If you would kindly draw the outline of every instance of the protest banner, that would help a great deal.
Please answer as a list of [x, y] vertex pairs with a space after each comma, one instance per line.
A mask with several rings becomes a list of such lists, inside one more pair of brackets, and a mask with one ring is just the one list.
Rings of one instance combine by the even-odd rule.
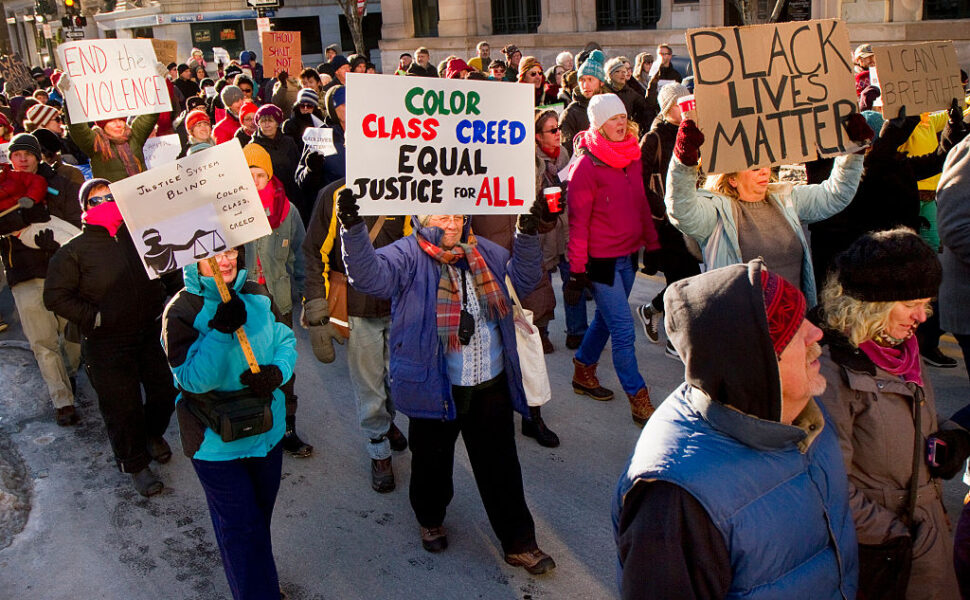
[[271, 229], [240, 145], [234, 140], [112, 183], [111, 189], [149, 277], [154, 278], [271, 233]]
[[888, 119], [897, 116], [900, 107], [905, 106], [907, 116], [948, 108], [955, 97], [963, 107], [965, 94], [961, 83], [960, 64], [951, 40], [930, 42], [873, 46], [873, 50], [884, 113]]
[[389, 77], [350, 73], [347, 77], [346, 142], [347, 187], [355, 193], [362, 215], [463, 214], [514, 214], [528, 212], [535, 199], [534, 88], [528, 85], [471, 80]]
[[332, 128], [324, 127], [307, 127], [304, 131], [302, 138], [303, 142], [314, 150], [326, 156], [335, 155], [337, 151], [333, 141], [333, 132]]
[[848, 138], [842, 122], [847, 115], [858, 111], [847, 28], [841, 20], [828, 20], [687, 30], [687, 45], [693, 64], [698, 125], [706, 138], [701, 148], [703, 165], [707, 173], [727, 173], [778, 164], [805, 162], [854, 150], [856, 146]]
[[70, 77], [71, 87], [63, 94], [71, 120], [76, 123], [171, 111], [171, 104], [167, 86], [163, 78], [156, 71], [156, 59], [151, 40], [127, 39], [100, 39], [69, 42], [58, 46], [57, 51], [59, 61], [64, 71]]
[[151, 137], [146, 140], [143, 147], [143, 152], [145, 159], [146, 167], [149, 169], [177, 160], [178, 156], [181, 152], [181, 143], [178, 134], [170, 134], [170, 135]]
[[37, 87], [36, 83], [27, 67], [19, 55], [15, 53], [11, 55], [0, 56], [0, 76], [16, 90], [19, 91], [33, 89]]
[[166, 65], [179, 62], [177, 49], [178, 45], [177, 41], [151, 38], [138, 38], [141, 39], [150, 39], [155, 52], [156, 60]]
[[301, 32], [273, 31], [263, 31], [261, 37], [263, 56], [264, 74], [274, 76], [284, 71], [295, 76], [302, 70]]

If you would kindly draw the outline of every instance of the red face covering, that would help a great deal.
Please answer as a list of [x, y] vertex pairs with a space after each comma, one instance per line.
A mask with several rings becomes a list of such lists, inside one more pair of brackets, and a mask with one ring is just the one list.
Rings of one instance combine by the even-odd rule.
[[82, 221], [87, 224], [101, 226], [106, 228], [112, 237], [116, 235], [118, 230], [124, 222], [116, 202], [104, 202], [88, 209], [82, 216]]

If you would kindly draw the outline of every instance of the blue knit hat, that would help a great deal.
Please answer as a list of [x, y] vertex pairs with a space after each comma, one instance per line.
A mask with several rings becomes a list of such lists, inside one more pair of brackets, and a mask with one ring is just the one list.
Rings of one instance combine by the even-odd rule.
[[600, 50], [593, 50], [580, 67], [577, 73], [577, 79], [584, 76], [594, 76], [602, 82], [606, 83], [606, 76], [604, 68], [605, 56]]
[[884, 118], [882, 114], [878, 112], [869, 110], [861, 113], [870, 127], [871, 127], [875, 134], [874, 139], [878, 139], [880, 132], [884, 122]]

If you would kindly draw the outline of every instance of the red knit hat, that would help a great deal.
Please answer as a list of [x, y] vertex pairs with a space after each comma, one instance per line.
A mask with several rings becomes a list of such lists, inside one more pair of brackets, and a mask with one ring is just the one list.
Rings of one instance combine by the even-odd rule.
[[255, 115], [259, 107], [255, 103], [251, 101], [244, 101], [239, 110], [239, 116], [240, 122], [246, 115], [251, 114]]
[[195, 125], [201, 122], [205, 122], [211, 125], [211, 121], [205, 111], [200, 109], [196, 109], [189, 112], [185, 119], [185, 123], [186, 131], [191, 134], [191, 132]]
[[775, 353], [779, 357], [795, 335], [805, 317], [806, 309], [806, 301], [802, 292], [778, 274], [762, 269], [761, 276], [766, 314], [769, 327], [769, 332]]

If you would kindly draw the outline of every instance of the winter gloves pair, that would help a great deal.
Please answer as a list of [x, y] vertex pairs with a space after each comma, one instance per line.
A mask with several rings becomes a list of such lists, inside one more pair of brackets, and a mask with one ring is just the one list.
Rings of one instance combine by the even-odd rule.
[[[235, 291], [230, 291], [230, 299], [226, 302], [219, 303], [213, 316], [207, 324], [210, 328], [225, 334], [232, 334], [244, 325], [247, 319], [247, 312], [245, 304]], [[250, 388], [258, 396], [268, 396], [283, 383], [283, 376], [281, 371], [276, 365], [259, 365], [260, 373], [254, 373], [248, 369], [239, 375], [239, 382]]]

